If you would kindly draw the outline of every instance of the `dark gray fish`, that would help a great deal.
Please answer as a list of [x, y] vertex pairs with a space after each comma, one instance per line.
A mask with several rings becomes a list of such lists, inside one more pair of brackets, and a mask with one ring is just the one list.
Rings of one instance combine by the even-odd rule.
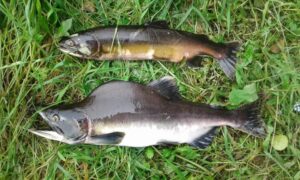
[[221, 126], [228, 126], [245, 132], [255, 136], [262, 137], [265, 135], [264, 125], [259, 116], [259, 109], [255, 103], [242, 107], [236, 110], [227, 110], [223, 108], [218, 108], [203, 104], [198, 104], [186, 101], [179, 95], [175, 80], [170, 77], [165, 77], [146, 85], [121, 81], [112, 81], [98, 87], [86, 98], [81, 102], [70, 105], [51, 108], [40, 113], [43, 119], [49, 124], [52, 129], [51, 131], [35, 130], [31, 130], [32, 133], [46, 138], [63, 142], [70, 144], [82, 143], [100, 145], [106, 144], [136, 147], [141, 147], [164, 144], [177, 144], [186, 143], [199, 148], [205, 148], [212, 142], [216, 129]]
[[60, 50], [74, 56], [87, 59], [108, 60], [114, 60], [118, 59], [125, 60], [163, 60], [173, 62], [179, 62], [185, 60], [192, 66], [200, 66], [201, 62], [201, 57], [206, 55], [217, 59], [223, 70], [229, 78], [233, 79], [235, 75], [236, 53], [239, 47], [239, 43], [235, 42], [229, 43], [216, 43], [212, 41], [205, 35], [200, 35], [182, 31], [169, 29], [168, 24], [164, 21], [156, 21], [143, 26], [126, 26], [100, 27], [80, 32], [64, 38], [60, 41], [59, 46]]

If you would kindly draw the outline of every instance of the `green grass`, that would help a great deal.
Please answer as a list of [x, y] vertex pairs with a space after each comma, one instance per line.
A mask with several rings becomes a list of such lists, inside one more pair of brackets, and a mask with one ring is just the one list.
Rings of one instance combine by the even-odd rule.
[[[292, 107], [300, 98], [300, 1], [269, 0], [241, 1], [234, 3], [230, 1], [210, 1], [206, 0], [188, 1], [129, 0], [123, 1], [103, 0], [90, 0], [95, 6], [94, 10], [87, 12], [82, 10], [83, 1], [77, 0], [66, 2], [59, 0], [47, 2], [39, 0], [13, 0], [9, 1], [1, 0], [0, 5], [0, 172], [0, 179], [22, 179], [61, 178], [87, 179], [91, 178], [136, 179], [187, 179], [300, 179], [300, 115], [293, 112]], [[104, 146], [80, 145], [72, 146], [51, 141], [35, 136], [28, 132], [29, 128], [37, 127], [41, 122], [36, 112], [39, 107], [59, 103], [71, 103], [83, 98], [94, 88], [110, 80], [128, 80], [145, 84], [165, 75], [173, 75], [176, 79], [182, 95], [191, 101], [232, 106], [240, 106], [236, 99], [230, 99], [247, 85], [251, 86], [250, 98], [261, 92], [265, 97], [262, 107], [262, 116], [268, 128], [268, 136], [264, 139], [258, 139], [228, 128], [222, 128], [212, 145], [203, 151], [186, 146], [135, 148]], [[171, 27], [187, 31], [206, 34], [216, 41], [228, 41], [237, 40], [243, 43], [239, 58], [236, 82], [232, 82], [224, 76], [217, 63], [209, 59], [203, 63], [203, 67], [199, 69], [189, 69], [184, 63], [176, 64], [150, 61], [138, 62], [101, 62], [80, 60], [61, 53], [57, 48], [58, 37], [65, 35], [70, 17], [72, 21], [69, 33], [101, 25], [122, 24], [140, 24], [156, 19], [163, 19], [170, 22]], [[276, 151], [271, 144], [273, 137], [278, 134], [282, 134], [288, 137], [288, 147], [282, 151]], [[275, 54], [271, 52], [272, 46], [280, 41], [284, 43]], [[239, 103], [246, 103], [247, 99]]]

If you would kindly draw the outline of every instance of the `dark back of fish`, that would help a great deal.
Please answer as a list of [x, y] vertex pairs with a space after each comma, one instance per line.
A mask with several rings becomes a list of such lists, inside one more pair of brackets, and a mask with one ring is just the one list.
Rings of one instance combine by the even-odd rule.
[[[197, 104], [181, 100], [171, 101], [167, 99], [149, 87], [134, 83], [125, 82], [119, 81], [114, 81], [116, 82], [111, 82], [104, 85], [92, 92], [85, 104], [83, 108], [90, 118], [94, 120], [96, 119], [99, 120], [119, 114], [128, 114], [131, 116], [141, 115], [145, 116], [153, 114], [166, 114], [172, 117], [172, 120], [177, 121], [175, 120], [183, 121], [188, 118], [198, 120], [198, 121], [205, 120], [222, 119], [227, 118], [232, 115], [229, 110], [221, 109], [215, 109], [207, 105], [201, 104]], [[150, 119], [153, 120], [161, 120], [161, 118], [156, 119]], [[128, 117], [128, 121], [133, 118]]]
[[208, 38], [204, 35], [196, 35], [192, 33], [181, 31], [174, 30], [170, 29], [156, 28], [144, 26], [120, 26], [116, 27], [108, 27], [102, 28], [100, 27], [83, 33], [91, 34], [102, 43], [106, 41], [110, 43], [113, 41], [123, 43], [127, 43], [132, 42], [137, 43], [160, 44], [170, 44], [175, 45], [179, 43], [195, 43], [195, 44], [199, 41], [207, 42], [207, 44], [211, 43]]

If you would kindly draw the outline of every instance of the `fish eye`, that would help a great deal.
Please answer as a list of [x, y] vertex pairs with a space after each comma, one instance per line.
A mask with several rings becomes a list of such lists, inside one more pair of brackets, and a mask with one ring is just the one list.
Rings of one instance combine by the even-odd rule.
[[52, 120], [56, 122], [60, 120], [60, 117], [56, 114], [55, 114], [52, 116]]
[[75, 44], [72, 40], [68, 40], [64, 42], [66, 43], [65, 44], [69, 46], [74, 46]]

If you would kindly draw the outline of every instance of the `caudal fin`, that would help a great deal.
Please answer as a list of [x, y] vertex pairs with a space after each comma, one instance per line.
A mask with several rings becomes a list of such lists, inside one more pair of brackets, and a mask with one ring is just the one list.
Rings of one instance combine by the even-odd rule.
[[225, 44], [225, 48], [224, 55], [219, 59], [218, 60], [220, 61], [218, 61], [222, 69], [227, 76], [231, 79], [235, 79], [235, 67], [237, 60], [236, 54], [239, 49], [240, 45], [238, 42], [233, 42]]
[[237, 111], [238, 123], [238, 127], [235, 127], [238, 129], [245, 132], [258, 137], [264, 137], [266, 134], [264, 124], [260, 117], [260, 107], [258, 102], [254, 102], [254, 103], [244, 106], [236, 110]]

